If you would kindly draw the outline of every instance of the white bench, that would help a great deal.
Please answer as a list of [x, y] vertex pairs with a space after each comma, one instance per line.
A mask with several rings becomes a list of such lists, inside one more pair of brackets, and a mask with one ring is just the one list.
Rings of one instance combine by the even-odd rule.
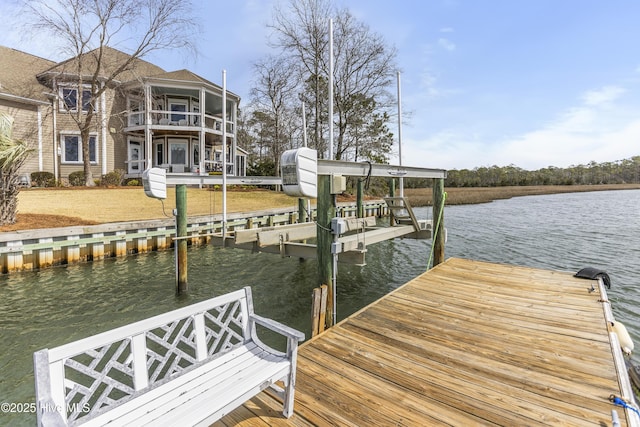
[[[304, 340], [304, 334], [272, 320], [254, 315], [251, 288], [240, 290], [55, 348], [34, 352], [34, 367], [38, 425], [137, 425], [182, 425], [209, 425], [268, 387], [274, 388], [283, 401], [283, 414], [288, 418], [293, 412], [296, 364], [298, 342]], [[256, 325], [260, 325], [287, 337], [287, 351], [283, 353], [266, 346], [256, 336]]]

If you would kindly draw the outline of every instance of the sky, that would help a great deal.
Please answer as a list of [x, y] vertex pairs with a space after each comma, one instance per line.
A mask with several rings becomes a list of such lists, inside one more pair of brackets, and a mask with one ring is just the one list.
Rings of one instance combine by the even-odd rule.
[[[640, 3], [636, 0], [619, 0], [612, 2], [596, 0], [333, 0], [338, 8], [345, 8], [397, 50], [397, 63], [401, 78], [402, 110], [402, 164], [408, 166], [451, 169], [514, 165], [528, 170], [621, 160], [640, 154]], [[242, 97], [241, 106], [248, 103], [250, 89], [253, 84], [252, 64], [272, 51], [268, 44], [274, 4], [286, 5], [289, 0], [192, 0], [202, 30], [197, 39], [198, 55], [192, 56], [170, 50], [156, 53], [146, 59], [169, 71], [186, 68], [215, 83], [222, 85], [222, 71], [226, 70], [227, 88]], [[64, 60], [50, 38], [25, 33], [19, 19], [13, 24], [5, 25], [0, 33], [0, 44], [54, 60]], [[13, 0], [0, 0], [0, 17], [18, 16]], [[399, 163], [397, 141], [392, 163]], [[398, 135], [397, 122], [390, 129]]]

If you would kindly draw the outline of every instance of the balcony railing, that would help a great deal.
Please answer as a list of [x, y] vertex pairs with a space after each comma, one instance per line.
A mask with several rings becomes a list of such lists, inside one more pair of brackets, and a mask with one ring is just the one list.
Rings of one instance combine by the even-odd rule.
[[[202, 118], [201, 113], [195, 112], [175, 112], [164, 110], [151, 110], [151, 124], [155, 126], [171, 126], [194, 127], [201, 128], [200, 122]], [[222, 128], [222, 118], [206, 114], [204, 116], [204, 125], [205, 129], [209, 129], [221, 132]], [[141, 126], [145, 124], [145, 117], [146, 115], [144, 111], [135, 111], [128, 114], [128, 127]], [[233, 133], [234, 123], [227, 121], [227, 132]]]

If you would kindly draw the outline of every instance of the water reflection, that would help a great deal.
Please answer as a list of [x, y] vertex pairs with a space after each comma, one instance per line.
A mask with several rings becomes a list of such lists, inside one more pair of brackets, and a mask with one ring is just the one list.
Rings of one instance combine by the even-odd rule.
[[[179, 298], [174, 295], [174, 259], [171, 251], [18, 274], [0, 277], [0, 339], [4, 346], [0, 356], [0, 399], [10, 402], [30, 402], [34, 400], [32, 353], [40, 348], [53, 347], [186, 305], [247, 286], [252, 286], [256, 311], [310, 334], [311, 293], [316, 284], [316, 262], [206, 246], [189, 249], [189, 295]], [[610, 295], [616, 317], [625, 323], [636, 343], [640, 346], [640, 321], [635, 309], [640, 301], [640, 190], [523, 197], [480, 205], [446, 207], [445, 222], [449, 234], [445, 255], [574, 272], [585, 266], [599, 267], [610, 273], [613, 285]], [[425, 271], [431, 242], [406, 239], [382, 242], [368, 247], [366, 267], [340, 265], [338, 275], [338, 318], [342, 319]], [[34, 424], [34, 417], [27, 415], [7, 416], [2, 414], [0, 424]], [[418, 217], [431, 217], [430, 209], [418, 209]]]

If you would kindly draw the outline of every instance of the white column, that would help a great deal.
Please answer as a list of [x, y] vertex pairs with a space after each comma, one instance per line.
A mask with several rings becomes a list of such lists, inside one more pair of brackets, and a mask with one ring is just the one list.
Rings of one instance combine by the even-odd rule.
[[108, 173], [107, 166], [107, 124], [106, 101], [106, 95], [104, 91], [101, 95], [101, 123], [102, 157], [102, 163], [101, 167], [102, 175], [104, 175]]
[[38, 150], [38, 171], [43, 172], [43, 146], [42, 123], [42, 115], [41, 106], [37, 106], [37, 128]]
[[[402, 166], [402, 118], [401, 95], [401, 75], [399, 70], [397, 73], [397, 83], [398, 121], [398, 135], [399, 165]], [[404, 197], [404, 185], [403, 178], [402, 175], [399, 179], [399, 189], [400, 197]]]
[[227, 164], [226, 156], [227, 157], [227, 138], [226, 101], [226, 70], [222, 70], [222, 143], [223, 181], [223, 189], [222, 193], [223, 197], [222, 203], [223, 213], [222, 228], [223, 240], [226, 234], [227, 216], [226, 196]]
[[203, 113], [205, 105], [205, 99], [206, 93], [204, 87], [200, 89], [199, 102], [199, 122], [200, 126], [199, 137], [199, 167], [200, 175], [206, 174], [206, 169], [204, 160], [205, 154], [205, 140], [206, 136], [205, 131], [204, 115]]
[[[148, 84], [145, 84], [144, 89], [145, 115], [145, 138], [144, 151], [143, 156], [146, 161], [146, 165], [145, 169], [150, 169], [152, 166], [152, 152], [153, 154], [152, 145], [151, 118], [152, 103], [151, 88]], [[128, 152], [128, 146], [127, 149]]]
[[329, 21], [329, 85], [328, 89], [329, 93], [328, 117], [329, 123], [329, 151], [328, 160], [334, 160], [333, 145], [334, 141], [333, 130], [333, 102], [334, 96], [333, 92], [334, 78], [334, 69], [333, 46], [333, 22], [331, 18]]

